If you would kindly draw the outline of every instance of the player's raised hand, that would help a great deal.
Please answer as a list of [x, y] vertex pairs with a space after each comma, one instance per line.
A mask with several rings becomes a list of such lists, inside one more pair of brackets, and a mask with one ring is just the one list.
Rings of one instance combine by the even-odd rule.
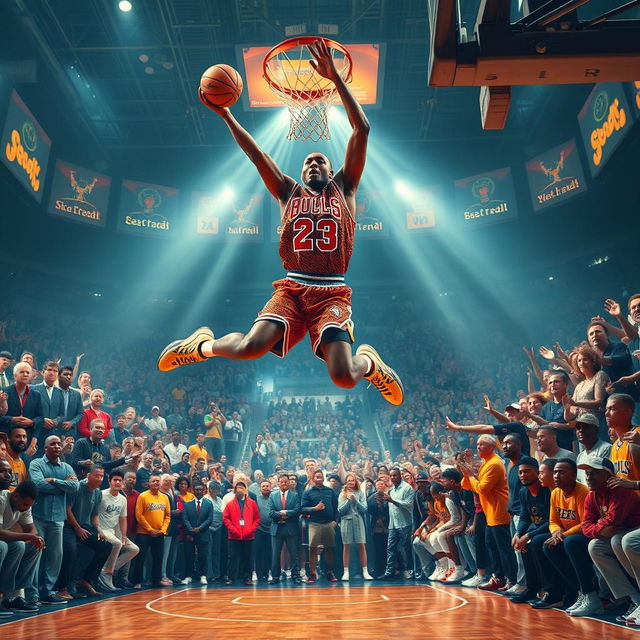
[[308, 62], [318, 74], [330, 80], [335, 82], [339, 77], [332, 55], [324, 40], [318, 39], [312, 44], [308, 44], [308, 49], [315, 58]]

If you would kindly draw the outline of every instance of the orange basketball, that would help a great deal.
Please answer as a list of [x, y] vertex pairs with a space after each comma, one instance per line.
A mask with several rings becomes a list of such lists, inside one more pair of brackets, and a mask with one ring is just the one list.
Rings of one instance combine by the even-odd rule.
[[207, 100], [215, 106], [220, 107], [228, 107], [234, 104], [238, 99], [242, 93], [243, 85], [242, 79], [239, 73], [231, 66], [224, 64], [217, 64], [207, 69], [201, 77], [200, 85], [201, 89]]

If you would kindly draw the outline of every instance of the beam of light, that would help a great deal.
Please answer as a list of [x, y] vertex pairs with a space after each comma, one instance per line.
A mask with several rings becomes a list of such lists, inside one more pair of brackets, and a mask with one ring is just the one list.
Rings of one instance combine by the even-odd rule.
[[225, 187], [222, 192], [221, 194], [221, 198], [223, 202], [229, 202], [233, 200], [234, 195], [234, 191], [229, 187]]
[[131, 11], [133, 7], [132, 3], [128, 0], [121, 0], [118, 4], [118, 8], [123, 12], [129, 12]]

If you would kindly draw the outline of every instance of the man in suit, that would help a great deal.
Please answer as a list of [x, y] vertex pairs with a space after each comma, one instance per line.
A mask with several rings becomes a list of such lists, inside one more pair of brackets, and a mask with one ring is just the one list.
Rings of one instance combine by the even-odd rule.
[[31, 389], [36, 391], [40, 394], [42, 406], [43, 423], [41, 427], [34, 429], [34, 436], [37, 440], [38, 448], [41, 452], [44, 447], [44, 441], [48, 435], [56, 435], [62, 439], [64, 438], [62, 427], [64, 419], [64, 409], [63, 396], [61, 390], [55, 386], [59, 373], [59, 365], [53, 361], [47, 361], [44, 367], [43, 374], [43, 382], [32, 386]]
[[294, 491], [290, 490], [288, 474], [281, 474], [278, 479], [278, 485], [279, 489], [272, 492], [270, 497], [271, 505], [272, 567], [271, 571], [272, 577], [270, 584], [277, 584], [280, 580], [281, 571], [280, 558], [283, 545], [286, 544], [291, 562], [291, 576], [294, 584], [301, 584], [299, 558], [300, 522], [299, 524], [300, 502], [298, 494]]
[[183, 514], [183, 524], [187, 533], [185, 567], [185, 577], [181, 584], [188, 584], [192, 582], [194, 563], [194, 553], [197, 549], [200, 584], [207, 585], [209, 529], [213, 518], [213, 506], [210, 500], [203, 499], [204, 493], [204, 484], [195, 484], [193, 488], [195, 499], [185, 503]]
[[83, 415], [83, 405], [80, 393], [75, 389], [71, 388], [71, 384], [73, 379], [73, 367], [66, 365], [60, 369], [58, 377], [58, 385], [62, 395], [63, 401], [63, 421], [61, 426], [65, 436], [77, 437], [77, 427]]
[[0, 417], [0, 429], [6, 432], [12, 426], [23, 426], [26, 430], [30, 441], [34, 431], [42, 427], [43, 421], [41, 398], [39, 392], [28, 386], [32, 373], [32, 368], [26, 361], [16, 364], [13, 371], [14, 383], [6, 390], [8, 407], [6, 415]]
[[11, 353], [7, 351], [0, 351], [0, 391], [8, 389], [11, 384], [11, 379], [9, 374], [7, 370], [11, 364], [13, 358]]

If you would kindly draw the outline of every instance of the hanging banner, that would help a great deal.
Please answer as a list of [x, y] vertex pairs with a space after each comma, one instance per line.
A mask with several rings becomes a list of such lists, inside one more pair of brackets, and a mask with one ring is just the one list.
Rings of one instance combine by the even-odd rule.
[[128, 180], [123, 180], [119, 207], [117, 227], [119, 231], [149, 236], [168, 237], [177, 223], [178, 201], [178, 190], [170, 187], [147, 183]]
[[99, 227], [105, 227], [111, 182], [111, 178], [82, 167], [57, 159], [49, 201], [48, 213], [69, 220]]
[[195, 228], [196, 234], [210, 239], [225, 240], [236, 239], [253, 242], [262, 240], [263, 234], [263, 211], [265, 198], [264, 194], [236, 194], [226, 197], [222, 194], [217, 195], [200, 192], [194, 192], [192, 206], [195, 219]]
[[588, 163], [592, 176], [597, 175], [606, 164], [616, 148], [621, 143], [633, 124], [623, 83], [600, 83], [595, 86], [578, 115], [578, 119]]
[[408, 208], [405, 213], [405, 222], [407, 231], [413, 234], [427, 230], [435, 229], [436, 225], [441, 226], [440, 213], [439, 204], [441, 200], [441, 189], [437, 187], [427, 187], [429, 188], [419, 190], [414, 197], [411, 198], [408, 204]]
[[465, 226], [483, 224], [497, 223], [517, 218], [517, 208], [511, 171], [509, 167], [496, 170], [460, 179], [454, 182], [457, 206], [456, 216], [459, 222]]
[[13, 89], [10, 101], [0, 146], [2, 161], [24, 187], [38, 202], [42, 201], [51, 144], [51, 140], [19, 96]]
[[640, 115], [640, 81], [636, 81], [632, 83], [632, 87], [634, 98], [633, 103], [635, 107], [636, 116]]
[[530, 188], [533, 210], [538, 211], [563, 202], [587, 190], [581, 162], [577, 150], [575, 140], [571, 140], [531, 159], [526, 165], [526, 170]]
[[357, 192], [356, 199], [356, 232], [360, 238], [387, 238], [389, 235], [389, 224], [384, 220], [385, 210], [382, 193], [378, 191], [365, 189]]

